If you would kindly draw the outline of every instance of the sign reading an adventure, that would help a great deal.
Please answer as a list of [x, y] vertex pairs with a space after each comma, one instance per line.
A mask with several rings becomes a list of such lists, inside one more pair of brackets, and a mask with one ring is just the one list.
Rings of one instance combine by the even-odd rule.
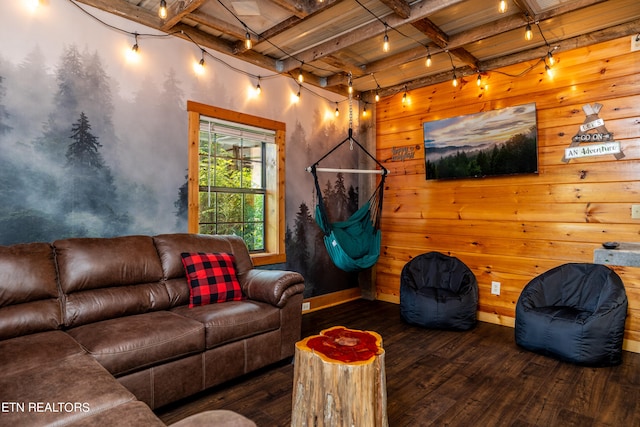
[[[595, 104], [586, 104], [582, 108], [585, 113], [586, 117], [577, 134], [572, 137], [572, 141], [569, 148], [565, 148], [565, 154], [562, 160], [565, 163], [572, 159], [577, 158], [602, 155], [611, 154], [618, 160], [625, 156], [620, 146], [619, 142], [614, 141], [613, 134], [607, 130], [604, 124], [604, 120], [598, 116], [603, 105], [597, 103]], [[589, 143], [586, 145], [580, 145], [584, 143]]]

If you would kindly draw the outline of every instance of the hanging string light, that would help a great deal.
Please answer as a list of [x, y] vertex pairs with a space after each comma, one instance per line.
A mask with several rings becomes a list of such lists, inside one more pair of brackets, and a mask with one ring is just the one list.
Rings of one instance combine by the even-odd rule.
[[302, 71], [302, 67], [304, 66], [304, 62], [301, 62], [301, 67], [300, 65], [298, 77], [297, 79], [299, 84], [302, 84], [304, 81], [304, 77]]
[[349, 95], [353, 94], [353, 86], [352, 82], [351, 73], [349, 74], [348, 87], [348, 91]]
[[366, 103], [365, 103], [363, 107], [363, 111], [362, 114], [363, 118], [366, 117], [367, 117], [368, 113]]
[[164, 20], [165, 19], [167, 18], [167, 7], [166, 0], [161, 0], [158, 12], [159, 17]]
[[530, 41], [533, 39], [533, 34], [531, 25], [529, 21], [529, 17], [527, 13], [526, 17], [527, 19], [527, 23], [525, 31], [525, 40]]
[[134, 36], [135, 40], [133, 46], [129, 49], [127, 50], [126, 55], [128, 61], [131, 62], [138, 62], [140, 58], [139, 55], [138, 37], [138, 33], [134, 33]]
[[476, 83], [478, 87], [481, 87], [482, 81], [481, 73], [479, 71], [477, 75]]
[[402, 99], [402, 103], [403, 105], [406, 104], [407, 100], [407, 85], [405, 85], [404, 88], [404, 93]]
[[261, 93], [260, 76], [258, 76], [258, 81], [255, 90], [256, 95], [260, 95]]
[[335, 117], [338, 117], [340, 113], [339, 114], [338, 102], [336, 102]]
[[431, 67], [432, 63], [432, 60], [430, 52], [429, 47], [427, 47], [428, 54], [426, 58], [426, 62], [425, 63], [426, 67]]
[[506, 0], [500, 0], [499, 4], [499, 8], [498, 9], [500, 13], [505, 13], [507, 10], [507, 4]]
[[251, 36], [248, 30], [247, 29], [245, 36], [245, 48], [248, 50], [252, 49], [252, 43]]
[[388, 26], [385, 22], [385, 32], [383, 40], [383, 50], [385, 53], [389, 51], [390, 46], [389, 43], [389, 39], [387, 31], [388, 30]]
[[203, 75], [205, 71], [205, 62], [204, 55], [205, 51], [201, 49], [201, 58], [199, 62], [194, 64], [194, 71], [199, 75]]

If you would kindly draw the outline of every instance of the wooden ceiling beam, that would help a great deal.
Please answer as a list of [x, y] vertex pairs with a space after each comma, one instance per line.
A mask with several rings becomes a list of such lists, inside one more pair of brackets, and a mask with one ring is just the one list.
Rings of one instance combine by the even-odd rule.
[[477, 69], [478, 59], [475, 57], [465, 49], [461, 47], [449, 49], [449, 36], [436, 25], [428, 18], [424, 18], [411, 24], [426, 35], [438, 46], [444, 50], [448, 50], [451, 54], [455, 56], [463, 62], [475, 69]]
[[168, 14], [167, 19], [165, 19], [160, 29], [165, 32], [170, 32], [172, 28], [188, 15], [195, 11], [208, 0], [189, 0], [187, 1], [179, 1], [173, 2], [170, 6], [168, 3]]
[[379, 0], [388, 7], [399, 17], [405, 19], [409, 18], [411, 15], [411, 6], [404, 0]]

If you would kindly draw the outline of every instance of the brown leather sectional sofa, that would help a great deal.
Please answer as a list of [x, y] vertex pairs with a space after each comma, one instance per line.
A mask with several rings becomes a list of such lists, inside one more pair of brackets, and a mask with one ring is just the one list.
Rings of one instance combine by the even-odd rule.
[[[3, 425], [164, 425], [151, 410], [294, 355], [294, 343], [300, 339], [303, 277], [295, 272], [254, 269], [245, 243], [236, 236], [208, 236], [192, 234], [167, 234], [155, 236], [127, 236], [111, 238], [80, 238], [0, 247], [0, 420]], [[189, 289], [181, 259], [181, 252], [225, 252], [234, 254], [240, 285], [247, 299], [188, 308]]]

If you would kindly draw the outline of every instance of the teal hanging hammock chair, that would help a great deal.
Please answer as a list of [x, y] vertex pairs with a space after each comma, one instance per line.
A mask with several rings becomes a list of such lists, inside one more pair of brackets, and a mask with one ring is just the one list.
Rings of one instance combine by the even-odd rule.
[[[379, 259], [381, 243], [380, 218], [382, 206], [385, 178], [388, 172], [365, 148], [352, 138], [352, 129], [349, 127], [349, 136], [306, 170], [313, 174], [317, 197], [316, 213], [315, 218], [316, 222], [324, 234], [324, 243], [330, 257], [337, 267], [348, 272], [358, 272], [372, 267]], [[345, 221], [331, 223], [328, 218], [317, 175], [318, 171], [362, 173], [377, 173], [382, 176], [371, 198]], [[380, 170], [366, 171], [347, 169], [328, 169], [318, 168], [318, 163], [347, 141], [357, 144], [362, 150], [380, 166]]]

